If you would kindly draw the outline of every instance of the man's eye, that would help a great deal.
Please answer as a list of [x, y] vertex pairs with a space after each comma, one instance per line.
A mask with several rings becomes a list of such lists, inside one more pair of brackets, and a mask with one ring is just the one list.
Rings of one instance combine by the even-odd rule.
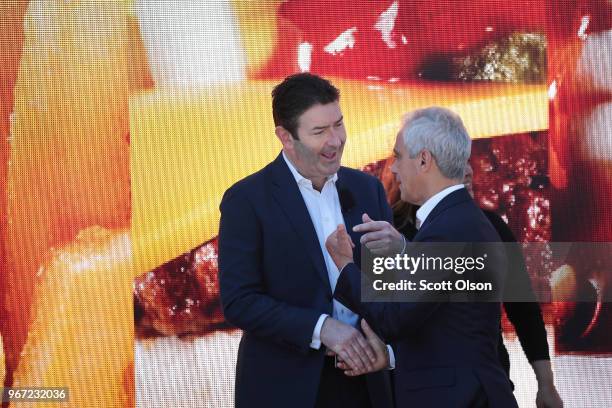
[[337, 128], [339, 128], [343, 126], [343, 122], [338, 122], [340, 123], [336, 123], [335, 126]]

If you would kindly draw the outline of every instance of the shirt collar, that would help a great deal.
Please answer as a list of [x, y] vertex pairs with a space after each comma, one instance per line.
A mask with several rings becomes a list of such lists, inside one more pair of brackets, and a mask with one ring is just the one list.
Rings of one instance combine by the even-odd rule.
[[455, 184], [457, 185], [450, 186], [442, 190], [431, 197], [417, 210], [416, 215], [418, 228], [423, 225], [423, 224], [431, 212], [437, 205], [441, 201], [447, 196], [453, 192], [465, 187], [463, 184]]
[[[284, 151], [282, 151], [282, 155], [289, 169], [296, 181], [298, 185], [305, 184], [312, 187], [312, 181], [306, 178], [300, 174], [293, 164], [286, 155]], [[330, 181], [334, 183], [337, 181], [338, 177], [337, 173], [335, 173], [327, 178], [326, 183]]]

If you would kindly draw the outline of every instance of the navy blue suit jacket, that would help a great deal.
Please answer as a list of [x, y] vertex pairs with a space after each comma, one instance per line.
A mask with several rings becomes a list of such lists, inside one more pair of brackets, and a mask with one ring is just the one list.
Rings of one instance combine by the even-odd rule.
[[[501, 312], [499, 303], [449, 302], [380, 302], [360, 303], [361, 273], [356, 264], [349, 264], [343, 269], [335, 290], [335, 297], [352, 310], [358, 313], [375, 327], [386, 340], [393, 343], [397, 365], [393, 373], [395, 398], [398, 408], [409, 407], [470, 407], [485, 397], [491, 407], [517, 407], [508, 378], [502, 370], [497, 355], [497, 345]], [[414, 238], [413, 242], [500, 242], [500, 237], [464, 188], [447, 195], [431, 212]]]
[[[258, 172], [238, 182], [226, 191], [220, 206], [221, 214], [219, 237], [219, 276], [222, 305], [226, 320], [244, 331], [239, 347], [236, 371], [235, 407], [257, 406], [268, 407], [314, 407], [324, 360], [324, 346], [319, 351], [310, 348], [314, 328], [322, 312], [332, 316], [333, 298], [323, 254], [311, 219], [296, 182], [283, 158], [280, 154], [276, 160]], [[343, 167], [338, 172], [337, 187], [343, 209], [344, 221], [348, 231], [361, 222], [361, 216], [365, 211], [374, 219], [391, 221], [392, 215], [381, 184], [377, 179], [364, 173]], [[389, 382], [381, 374], [368, 377], [370, 395], [376, 398], [374, 406], [386, 407], [391, 398]], [[350, 232], [354, 241], [358, 242], [361, 235]], [[355, 253], [355, 261], [359, 261], [359, 253]]]

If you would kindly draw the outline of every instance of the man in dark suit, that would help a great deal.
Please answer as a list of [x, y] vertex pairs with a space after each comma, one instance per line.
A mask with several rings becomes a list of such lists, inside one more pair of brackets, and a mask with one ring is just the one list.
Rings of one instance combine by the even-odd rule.
[[[361, 221], [361, 215], [367, 212], [378, 219], [391, 220], [391, 213], [382, 186], [378, 180], [361, 172], [340, 166], [346, 135], [337, 89], [326, 80], [311, 74], [297, 74], [287, 78], [272, 92], [275, 132], [282, 145], [282, 151], [274, 161], [261, 170], [238, 182], [226, 191], [220, 206], [221, 214], [219, 238], [219, 278], [223, 310], [227, 321], [245, 331], [239, 347], [236, 371], [235, 407], [388, 407], [391, 401], [390, 388], [385, 372], [359, 378], [346, 377], [334, 364], [334, 355], [338, 355], [355, 370], [372, 371], [373, 350], [357, 328], [359, 317], [332, 298], [339, 272], [325, 248], [325, 239], [341, 223], [350, 229]], [[358, 263], [360, 256], [356, 250], [354, 260]], [[353, 233], [353, 239], [359, 239], [361, 234]]]
[[[341, 273], [333, 296], [373, 325], [385, 340], [393, 343], [394, 362], [381, 343], [374, 347], [377, 357], [375, 369], [393, 365], [395, 396], [398, 407], [424, 406], [447, 407], [517, 407], [510, 384], [497, 359], [497, 344], [500, 319], [500, 302], [460, 302], [438, 301], [361, 303], [361, 271], [352, 261], [351, 241], [343, 225], [326, 240], [328, 250]], [[409, 115], [398, 135], [394, 149], [395, 161], [391, 169], [398, 179], [402, 200], [421, 206], [417, 213], [418, 232], [412, 241], [424, 248], [426, 243], [437, 242], [481, 243], [501, 241], [499, 236], [462, 184], [466, 164], [470, 154], [471, 142], [459, 116], [445, 109], [433, 107], [416, 111]], [[376, 250], [381, 237], [392, 228], [383, 221], [369, 221], [356, 228], [369, 231], [360, 240]], [[348, 375], [357, 375], [359, 371], [348, 369]], [[468, 248], [460, 255], [471, 255]]]

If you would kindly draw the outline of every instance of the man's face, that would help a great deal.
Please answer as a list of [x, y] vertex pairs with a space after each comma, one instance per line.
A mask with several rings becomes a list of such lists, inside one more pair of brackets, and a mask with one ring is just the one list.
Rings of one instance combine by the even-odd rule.
[[394, 161], [391, 167], [391, 171], [395, 176], [398, 183], [402, 200], [417, 205], [421, 205], [423, 200], [422, 177], [419, 170], [420, 159], [418, 154], [415, 158], [410, 158], [407, 150], [404, 144], [401, 132], [397, 135], [395, 145], [393, 151], [394, 157]]
[[309, 179], [315, 184], [336, 173], [339, 169], [344, 146], [346, 141], [346, 132], [343, 121], [343, 117], [338, 102], [334, 102], [325, 105], [317, 104], [305, 111], [298, 119], [297, 135], [298, 140], [291, 139], [284, 147], [289, 155], [300, 174]]

